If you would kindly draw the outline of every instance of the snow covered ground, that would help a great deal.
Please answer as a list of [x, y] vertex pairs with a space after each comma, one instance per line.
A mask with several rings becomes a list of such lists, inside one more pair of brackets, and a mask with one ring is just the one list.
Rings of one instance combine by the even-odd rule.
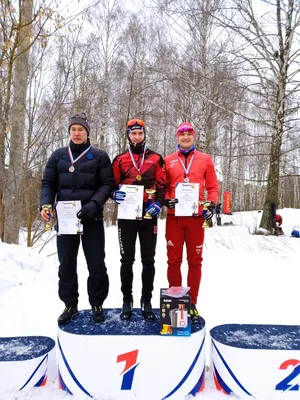
[[[202, 279], [197, 309], [206, 321], [207, 334], [213, 326], [228, 323], [255, 323], [300, 325], [300, 314], [298, 310], [300, 273], [300, 239], [290, 238], [290, 234], [294, 226], [300, 226], [300, 209], [284, 209], [277, 211], [283, 216], [283, 229], [286, 235], [281, 237], [252, 235], [258, 226], [261, 215], [258, 211], [237, 213], [232, 216], [233, 221], [241, 225], [216, 226], [206, 230]], [[10, 336], [41, 335], [57, 338], [57, 318], [64, 308], [57, 296], [57, 276], [58, 264], [54, 232], [46, 233], [38, 244], [32, 249], [26, 248], [25, 232], [21, 232], [21, 246], [9, 245], [0, 242], [0, 337]], [[119, 274], [120, 262], [116, 227], [108, 227], [106, 231], [106, 260], [110, 281], [110, 291], [104, 307], [120, 308], [122, 301]], [[166, 221], [159, 221], [155, 285], [153, 304], [154, 308], [159, 308], [159, 288], [168, 286], [166, 274], [167, 263], [164, 233]], [[55, 399], [65, 399], [70, 397], [56, 388], [57, 384], [54, 378], [49, 386], [32, 390], [25, 393], [19, 392], [0, 394], [0, 400]], [[79, 285], [80, 294], [79, 309], [89, 309], [86, 289], [87, 269], [81, 249], [78, 260]], [[138, 307], [141, 290], [141, 265], [138, 245], [134, 269], [134, 306]], [[205, 391], [196, 397], [205, 400], [224, 400], [224, 396], [216, 391], [208, 371]], [[206, 346], [207, 365], [210, 366], [210, 348], [208, 340]], [[187, 265], [185, 259], [182, 268], [184, 277], [186, 277]], [[285, 399], [284, 393], [280, 398]], [[227, 216], [229, 222], [231, 217]]]

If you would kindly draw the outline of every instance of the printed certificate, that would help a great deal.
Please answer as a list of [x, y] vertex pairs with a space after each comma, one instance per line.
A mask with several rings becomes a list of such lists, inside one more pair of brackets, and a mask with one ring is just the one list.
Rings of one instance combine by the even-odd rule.
[[119, 190], [126, 192], [126, 196], [124, 200], [119, 203], [118, 208], [118, 219], [130, 219], [128, 220], [142, 219], [143, 204], [144, 190], [144, 185], [120, 185]]
[[82, 225], [76, 214], [82, 208], [81, 201], [58, 201], [56, 207], [56, 211], [58, 222], [58, 235], [71, 234], [75, 234], [82, 233]]
[[179, 183], [176, 187], [175, 192], [175, 196], [178, 200], [178, 202], [175, 206], [175, 216], [192, 216], [198, 214], [199, 202], [199, 191], [200, 187], [199, 183]]

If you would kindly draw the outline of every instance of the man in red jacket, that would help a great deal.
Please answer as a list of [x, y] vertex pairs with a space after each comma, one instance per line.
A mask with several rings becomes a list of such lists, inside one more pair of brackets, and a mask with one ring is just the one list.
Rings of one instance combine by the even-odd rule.
[[[137, 235], [139, 236], [141, 255], [141, 259], [143, 267], [142, 272], [142, 283], [141, 306], [143, 316], [147, 320], [154, 320], [155, 316], [152, 307], [151, 302], [155, 272], [154, 261], [157, 238], [157, 217], [164, 203], [165, 191], [165, 178], [164, 161], [162, 156], [148, 148], [145, 144], [146, 137], [144, 120], [138, 119], [132, 119], [127, 122], [127, 130], [128, 146], [127, 151], [116, 156], [113, 162], [113, 170], [115, 185], [115, 190], [113, 194], [113, 198], [118, 205], [126, 196], [126, 192], [119, 190], [120, 185], [144, 185], [143, 217], [136, 220], [118, 219], [118, 232], [121, 257], [121, 288], [123, 295], [123, 300], [122, 311], [120, 315], [121, 320], [130, 320], [132, 311], [133, 303], [132, 287], [133, 279], [133, 264], [135, 260], [135, 250]], [[149, 205], [148, 195], [145, 191], [150, 189], [154, 190], [153, 201]], [[145, 214], [148, 214], [148, 218], [145, 218]]]
[[[177, 151], [165, 158], [165, 163], [167, 183], [165, 200], [164, 204], [169, 208], [166, 223], [166, 235], [168, 263], [168, 269], [167, 273], [169, 286], [182, 286], [182, 280], [181, 270], [183, 247], [184, 243], [186, 244], [188, 267], [187, 285], [190, 287], [191, 305], [191, 320], [196, 323], [199, 319], [199, 315], [196, 307], [201, 278], [202, 253], [204, 238], [204, 229], [202, 226], [205, 221], [211, 221], [216, 203], [218, 199], [218, 185], [217, 178], [212, 160], [209, 155], [195, 150], [195, 139], [196, 133], [191, 123], [185, 122], [178, 126], [176, 135], [177, 139]], [[180, 183], [199, 183], [199, 199], [198, 212], [193, 216], [176, 216], [175, 205], [179, 202], [175, 195], [176, 186]], [[204, 210], [201, 204], [204, 200], [208, 202], [208, 207]]]

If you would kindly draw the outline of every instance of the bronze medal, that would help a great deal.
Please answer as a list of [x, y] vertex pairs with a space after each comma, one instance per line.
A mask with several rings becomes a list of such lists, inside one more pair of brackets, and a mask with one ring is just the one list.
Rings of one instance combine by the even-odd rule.
[[138, 181], [141, 181], [142, 179], [142, 177], [139, 173], [136, 177], [137, 182]]

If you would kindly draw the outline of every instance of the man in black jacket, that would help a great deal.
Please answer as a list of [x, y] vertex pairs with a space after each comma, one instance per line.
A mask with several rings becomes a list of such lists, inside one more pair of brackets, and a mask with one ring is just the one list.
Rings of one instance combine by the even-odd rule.
[[77, 215], [83, 225], [83, 235], [67, 234], [57, 235], [57, 247], [59, 262], [59, 297], [65, 304], [65, 309], [58, 319], [58, 324], [68, 324], [77, 313], [78, 297], [77, 256], [81, 238], [83, 248], [89, 272], [87, 285], [88, 289], [89, 301], [92, 307], [92, 314], [94, 322], [102, 322], [106, 319], [102, 306], [108, 294], [109, 282], [105, 263], [104, 240], [103, 207], [110, 195], [114, 184], [111, 162], [106, 152], [90, 145], [89, 135], [90, 129], [85, 113], [79, 113], [70, 118], [69, 125], [70, 141], [68, 147], [60, 148], [53, 152], [46, 165], [42, 180], [41, 195], [41, 216], [47, 222], [53, 215], [53, 209], [55, 202], [64, 201], [81, 201], [82, 208]]

